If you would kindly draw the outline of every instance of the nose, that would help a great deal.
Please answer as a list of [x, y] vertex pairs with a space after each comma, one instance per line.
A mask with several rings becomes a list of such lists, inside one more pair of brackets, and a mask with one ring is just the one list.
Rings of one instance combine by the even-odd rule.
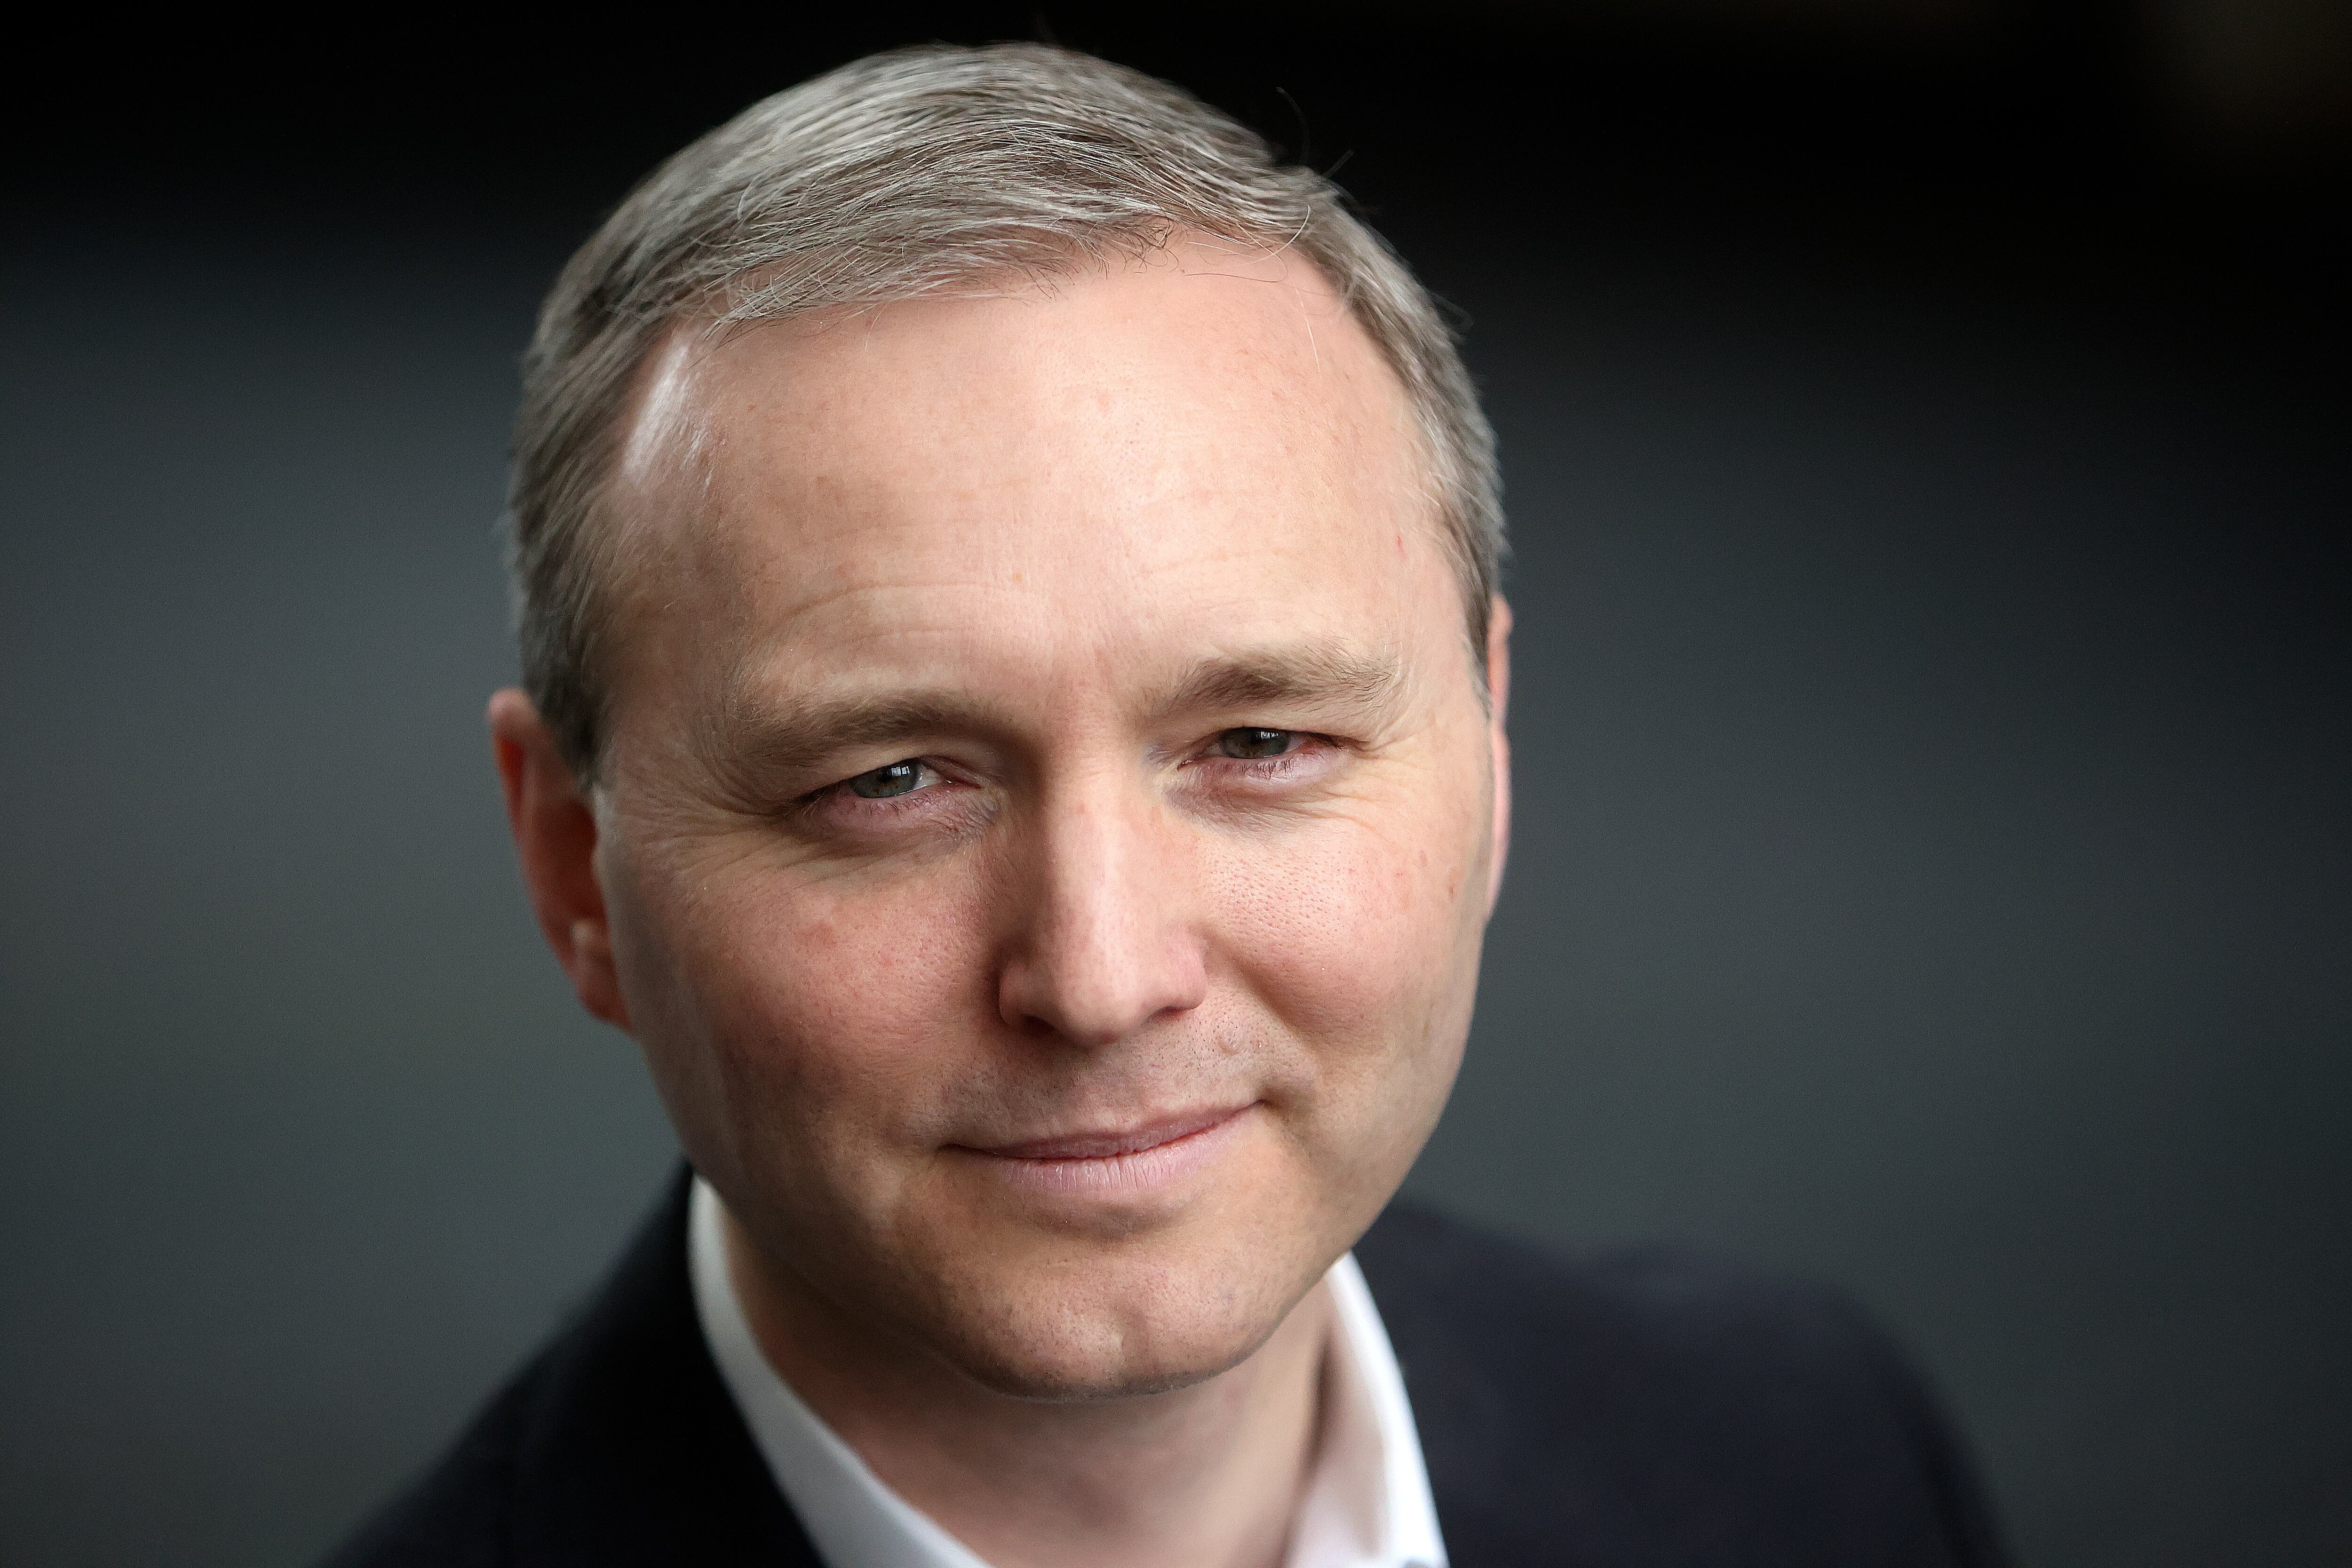
[[1049, 795], [1017, 851], [1022, 869], [1012, 879], [1011, 930], [999, 976], [999, 1010], [1006, 1024], [1026, 1034], [1045, 1033], [1087, 1048], [1115, 1044], [1158, 1017], [1199, 1006], [1206, 988], [1206, 960], [1178, 826], [1148, 796], [1100, 784]]

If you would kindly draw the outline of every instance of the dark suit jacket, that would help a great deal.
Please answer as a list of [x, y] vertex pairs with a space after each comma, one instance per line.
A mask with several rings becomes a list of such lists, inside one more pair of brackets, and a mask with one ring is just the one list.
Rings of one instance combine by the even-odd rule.
[[[1992, 1563], [2001, 1560], [1990, 1518], [1950, 1436], [1900, 1357], [1836, 1298], [1645, 1250], [1565, 1261], [1397, 1205], [1355, 1249], [1402, 1367], [1449, 1554], [1455, 1567], [1788, 1564], [1792, 1568]], [[682, 1176], [590, 1306], [514, 1377], [443, 1460], [331, 1559], [331, 1568], [594, 1568], [674, 1563], [699, 1568], [820, 1568], [723, 1385], [699, 1331], [684, 1261], [688, 1181]]]

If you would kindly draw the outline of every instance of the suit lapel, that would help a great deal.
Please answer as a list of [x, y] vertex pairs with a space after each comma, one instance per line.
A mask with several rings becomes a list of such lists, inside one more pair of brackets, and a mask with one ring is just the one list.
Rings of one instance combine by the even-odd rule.
[[686, 1218], [690, 1173], [683, 1171], [600, 1295], [548, 1354], [518, 1435], [509, 1519], [511, 1562], [530, 1567], [600, 1568], [676, 1563], [703, 1568], [824, 1568], [778, 1489], [711, 1361], [694, 1309], [686, 1267]]
[[1465, 1281], [1451, 1277], [1444, 1224], [1402, 1204], [1391, 1205], [1353, 1248], [1397, 1358], [1420, 1442], [1442, 1536], [1456, 1568], [1531, 1560], [1496, 1547], [1522, 1534], [1527, 1499], [1512, 1495], [1507, 1486], [1516, 1392], [1481, 1349], [1476, 1332], [1467, 1333], [1447, 1294], [1463, 1289]]

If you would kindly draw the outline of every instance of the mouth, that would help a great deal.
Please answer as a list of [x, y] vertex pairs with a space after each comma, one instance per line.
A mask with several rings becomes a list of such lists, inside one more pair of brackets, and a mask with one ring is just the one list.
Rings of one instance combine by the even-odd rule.
[[1254, 1105], [1241, 1104], [1192, 1110], [1134, 1126], [1098, 1130], [982, 1147], [953, 1144], [952, 1151], [976, 1158], [994, 1175], [1016, 1186], [1040, 1193], [1139, 1194], [1176, 1184], [1213, 1159]]
[[1197, 1135], [1241, 1114], [1246, 1105], [1193, 1110], [1134, 1127], [1093, 1131], [975, 1148], [973, 1152], [999, 1158], [1045, 1161], [1091, 1160], [1123, 1156], [1169, 1145]]

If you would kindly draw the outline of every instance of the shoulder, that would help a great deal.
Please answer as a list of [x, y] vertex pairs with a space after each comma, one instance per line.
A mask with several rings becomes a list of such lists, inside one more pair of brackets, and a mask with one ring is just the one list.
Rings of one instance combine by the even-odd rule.
[[540, 1564], [633, 1564], [672, 1561], [688, 1542], [700, 1568], [756, 1562], [767, 1568], [814, 1568], [817, 1559], [777, 1489], [708, 1355], [684, 1269], [686, 1179], [682, 1174], [586, 1307], [494, 1397], [445, 1456], [328, 1559], [324, 1568], [523, 1568]]
[[1459, 1568], [1551, 1559], [1566, 1549], [1584, 1563], [1998, 1563], [2001, 1552], [1964, 1458], [1906, 1359], [1851, 1302], [1832, 1290], [1733, 1268], [1668, 1247], [1560, 1255], [1511, 1241], [1408, 1205], [1395, 1205], [1358, 1245], [1359, 1257], [1404, 1373], [1449, 1547]]

